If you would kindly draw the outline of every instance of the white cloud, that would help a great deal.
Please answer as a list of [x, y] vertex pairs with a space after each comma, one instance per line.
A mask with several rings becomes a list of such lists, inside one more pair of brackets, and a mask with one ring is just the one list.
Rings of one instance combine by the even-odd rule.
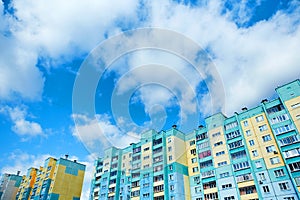
[[8, 106], [5, 106], [0, 109], [0, 113], [2, 113], [8, 115], [13, 123], [12, 130], [19, 135], [25, 137], [32, 136], [43, 135], [43, 130], [40, 124], [36, 122], [25, 119], [28, 117], [27, 109], [24, 106], [16, 107], [13, 108]]
[[89, 198], [90, 192], [91, 181], [93, 177], [94, 173], [94, 162], [97, 158], [98, 157], [94, 154], [91, 154], [86, 157], [85, 161], [79, 162], [81, 163], [85, 165], [86, 165], [86, 167], [84, 179], [82, 190], [81, 199], [86, 200], [90, 199]]
[[83, 1], [78, 0], [74, 1], [40, 1], [36, 2], [28, 1], [13, 0], [10, 5], [14, 10], [13, 17], [7, 12], [4, 16], [4, 7], [2, 1], [0, 8], [1, 13], [0, 18], [0, 41], [1, 45], [0, 50], [0, 99], [9, 100], [19, 97], [28, 100], [40, 100], [43, 92], [44, 82], [44, 78], [42, 73], [36, 66], [40, 57], [46, 58], [40, 65], [47, 68], [55, 67], [63, 62], [71, 61], [74, 57], [84, 55], [97, 45], [107, 35], [115, 34], [120, 31], [116, 21], [121, 21], [125, 18], [135, 21], [135, 10], [138, 4], [136, 0], [132, 0], [124, 2], [104, 1], [93, 0]]
[[29, 169], [31, 167], [39, 168], [39, 167], [44, 165], [44, 161], [48, 158], [52, 156], [48, 154], [38, 155], [32, 155], [20, 150], [16, 150], [12, 152], [11, 152], [7, 159], [8, 159], [8, 163], [12, 163], [9, 165], [4, 165], [1, 169], [1, 174], [8, 173], [16, 174], [18, 172], [16, 171], [21, 171], [20, 175], [26, 175], [27, 173], [27, 169]]
[[[300, 58], [297, 53], [300, 52], [300, 34], [299, 13], [300, 7], [299, 2], [295, 1], [292, 2], [294, 10], [287, 12], [279, 11], [268, 20], [261, 21], [248, 28], [239, 28], [232, 20], [233, 13], [221, 14], [222, 4], [220, 1], [211, 1], [207, 6], [194, 8], [168, 1], [152, 1], [149, 6], [151, 13], [150, 26], [161, 27], [177, 31], [190, 37], [201, 45], [205, 49], [209, 49], [215, 64], [224, 84], [226, 104], [223, 108], [226, 114], [231, 115], [245, 105], [251, 107], [256, 105], [263, 99], [272, 95], [276, 86], [293, 80], [299, 78], [299, 66]], [[206, 111], [210, 106], [205, 103], [211, 104], [210, 98], [220, 98], [218, 94], [211, 91], [209, 96], [204, 98], [202, 104]], [[248, 19], [242, 17], [243, 13], [238, 13], [242, 20], [247, 21]], [[248, 13], [247, 9], [241, 8], [241, 12]], [[142, 78], [147, 75], [141, 75], [141, 80]], [[172, 83], [171, 77], [168, 81]]]
[[94, 119], [87, 116], [80, 114], [73, 114], [72, 117], [74, 119], [76, 126], [71, 128], [72, 134], [86, 146], [90, 153], [95, 153], [98, 155], [103, 155], [103, 150], [112, 146], [119, 148], [123, 148], [129, 145], [130, 143], [138, 141], [138, 136], [136, 135], [121, 132], [118, 126], [112, 124], [109, 117], [106, 115], [96, 115]]

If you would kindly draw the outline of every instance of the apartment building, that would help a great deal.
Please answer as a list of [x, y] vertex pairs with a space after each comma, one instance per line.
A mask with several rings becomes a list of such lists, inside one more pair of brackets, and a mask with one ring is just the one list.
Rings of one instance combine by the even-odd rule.
[[244, 200], [256, 200], [260, 199], [269, 200], [296, 200], [300, 198], [300, 81], [296, 80], [276, 88], [277, 98], [270, 101], [265, 99], [257, 106], [253, 108], [243, 108], [240, 113], [235, 112], [233, 116], [227, 117], [221, 113], [217, 113], [205, 119], [205, 125], [201, 125], [191, 133], [187, 134], [180, 132], [175, 125], [170, 130], [158, 132], [151, 130], [141, 134], [141, 140], [123, 149], [111, 148], [104, 151], [104, 157], [95, 161], [95, 172], [91, 187], [90, 198], [95, 200], [106, 199], [110, 200], [145, 199], [161, 200], [165, 199], [176, 200], [188, 199], [197, 200], [231, 200], [235, 199]]
[[39, 168], [29, 168], [26, 177], [24, 175], [15, 199], [20, 200], [68, 200], [66, 199], [78, 200], [80, 199], [85, 170], [85, 165], [79, 163], [75, 160], [73, 161], [66, 158], [55, 159], [51, 157], [45, 160], [44, 166]]
[[14, 200], [16, 199], [16, 195], [22, 179], [22, 176], [19, 175], [20, 172], [18, 170], [17, 174], [8, 174], [6, 173], [2, 176], [0, 184], [0, 200]]

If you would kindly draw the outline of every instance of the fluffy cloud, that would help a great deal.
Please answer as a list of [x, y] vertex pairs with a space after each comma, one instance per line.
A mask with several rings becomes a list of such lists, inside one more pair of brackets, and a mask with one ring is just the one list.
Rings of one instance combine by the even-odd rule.
[[121, 31], [118, 25], [125, 18], [130, 21], [137, 22], [135, 15], [135, 11], [138, 5], [138, 0], [132, 0], [124, 2], [102, 1], [95, 0], [81, 1], [54, 1], [48, 2], [44, 1], [34, 2], [28, 1], [12, 0], [9, 6], [14, 10], [13, 15], [4, 11], [3, 1], [1, 1], [0, 9], [1, 13], [6, 13], [0, 15], [0, 41], [1, 45], [0, 50], [0, 99], [11, 100], [17, 96], [27, 100], [40, 100], [43, 91], [44, 81], [42, 72], [36, 66], [40, 57], [44, 60], [38, 64], [46, 68], [55, 67], [63, 62], [72, 61], [74, 57], [83, 55], [90, 51], [97, 44], [106, 37]]
[[36, 122], [25, 119], [29, 116], [28, 115], [26, 108], [24, 106], [22, 107], [16, 107], [12, 108], [12, 107], [5, 106], [0, 109], [0, 113], [2, 113], [8, 115], [13, 123], [13, 125], [12, 130], [19, 135], [23, 137], [42, 135], [43, 135], [43, 130], [40, 124]]
[[26, 175], [27, 173], [27, 169], [29, 169], [31, 167], [39, 168], [39, 166], [43, 166], [45, 160], [49, 157], [51, 157], [52, 156], [48, 154], [40, 155], [32, 155], [27, 153], [20, 150], [16, 150], [12, 152], [11, 152], [7, 159], [8, 159], [8, 163], [13, 163], [10, 165], [6, 165], [1, 168], [1, 174], [8, 173], [16, 174], [18, 172], [16, 171], [21, 171], [21, 175]]
[[85, 115], [77, 114], [73, 114], [72, 117], [76, 125], [75, 127], [70, 127], [74, 136], [79, 140], [86, 146], [90, 153], [95, 153], [98, 155], [103, 155], [103, 150], [112, 146], [119, 148], [123, 148], [129, 145], [130, 143], [138, 141], [139, 137], [134, 133], [122, 133], [118, 127], [118, 126], [112, 124], [109, 117], [106, 115], [96, 115], [95, 118], [91, 118]]
[[[232, 115], [234, 111], [238, 111], [241, 107], [246, 106], [252, 107], [258, 104], [260, 100], [273, 95], [275, 87], [286, 82], [299, 78], [299, 67], [300, 57], [297, 55], [300, 50], [300, 31], [299, 16], [300, 4], [296, 1], [291, 1], [289, 5], [290, 7], [287, 11], [279, 10], [267, 20], [260, 21], [249, 27], [239, 27], [235, 22], [240, 20], [240, 25], [249, 20], [248, 15], [250, 11], [246, 7], [237, 9], [237, 5], [233, 5], [234, 9], [223, 14], [224, 6], [221, 1], [211, 1], [207, 4], [199, 7], [191, 7], [187, 5], [178, 4], [171, 1], [154, 1], [147, 4], [150, 13], [149, 22], [149, 26], [161, 27], [176, 31], [188, 36], [200, 44], [207, 50], [216, 66], [220, 76], [223, 81], [226, 105], [222, 105], [222, 110], [228, 115]], [[223, 92], [218, 90], [218, 85], [213, 85], [206, 79], [206, 83], [215, 90], [203, 96], [200, 104], [205, 115], [213, 114], [212, 103], [211, 98], [223, 98], [216, 91]], [[144, 80], [151, 75], [148, 73], [133, 73], [121, 87], [123, 91]], [[148, 97], [153, 93], [153, 88], [141, 90], [140, 99], [147, 105], [154, 105], [153, 99]], [[159, 58], [158, 54], [150, 54], [144, 53], [142, 58], [146, 64], [151, 59], [156, 63]], [[155, 102], [163, 102], [167, 106], [171, 99], [169, 95], [158, 95]], [[171, 86], [174, 79], [166, 74], [164, 78]], [[137, 60], [141, 60], [141, 56], [133, 56], [131, 64], [136, 65]], [[164, 76], [163, 70], [152, 70], [156, 76]], [[185, 106], [193, 108], [194, 101], [184, 101]], [[173, 65], [173, 59], [167, 59], [171, 67], [176, 70], [176, 66]], [[194, 79], [193, 88], [200, 83], [201, 79]], [[130, 74], [133, 67], [129, 65], [128, 70]], [[188, 75], [191, 81], [193, 76]], [[124, 72], [124, 66], [122, 66], [122, 72]], [[174, 91], [173, 87], [170, 91]]]

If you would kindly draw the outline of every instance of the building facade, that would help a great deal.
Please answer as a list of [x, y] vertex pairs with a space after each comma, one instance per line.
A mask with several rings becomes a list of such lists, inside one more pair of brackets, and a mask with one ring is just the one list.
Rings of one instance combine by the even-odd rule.
[[257, 107], [249, 109], [243, 108], [241, 112], [228, 117], [219, 112], [205, 119], [205, 126], [200, 126], [194, 132], [187, 134], [182, 133], [174, 125], [171, 130], [157, 132], [153, 130], [142, 133], [140, 142], [132, 144], [124, 149], [110, 148], [105, 151], [104, 157], [95, 161], [95, 173], [92, 181], [90, 198], [95, 200], [106, 199], [110, 200], [145, 199], [160, 200], [164, 199], [177, 200], [187, 199], [198, 200], [231, 200], [235, 199], [244, 200], [256, 200], [260, 199], [273, 200], [300, 200], [300, 81], [298, 80], [276, 88], [278, 98], [271, 101], [264, 100]]
[[16, 197], [17, 200], [65, 200], [70, 199], [75, 200], [80, 199], [81, 193], [85, 170], [85, 165], [79, 163], [75, 160], [73, 161], [66, 158], [55, 159], [55, 158], [50, 157], [45, 160], [44, 166], [39, 168], [32, 168], [28, 169], [27, 175], [23, 177], [22, 181], [17, 194]]
[[18, 189], [22, 180], [22, 176], [19, 175], [20, 172], [16, 173], [18, 174], [3, 174], [0, 185], [0, 200], [15, 200]]

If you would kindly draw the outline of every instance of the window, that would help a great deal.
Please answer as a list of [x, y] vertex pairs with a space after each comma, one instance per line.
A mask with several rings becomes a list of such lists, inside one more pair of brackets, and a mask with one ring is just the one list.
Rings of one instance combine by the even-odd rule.
[[221, 141], [217, 142], [213, 145], [216, 147], [222, 145], [224, 143]]
[[218, 197], [218, 193], [216, 192], [214, 193], [204, 194], [204, 199], [209, 199], [207, 200], [216, 199], [220, 199]]
[[195, 145], [195, 140], [191, 140], [193, 141], [190, 141], [190, 146]]
[[230, 123], [226, 125], [225, 126], [225, 130], [231, 129], [237, 127], [238, 125], [237, 121]]
[[292, 172], [297, 171], [299, 171], [300, 169], [300, 162], [294, 162], [296, 163], [292, 163], [288, 165], [290, 169]]
[[144, 160], [146, 160], [150, 158], [149, 154], [148, 156], [143, 157]]
[[170, 175], [169, 176], [169, 180], [174, 180], [174, 175], [172, 174]]
[[153, 163], [157, 163], [163, 161], [163, 156], [161, 155], [159, 156], [157, 156], [153, 158]]
[[264, 119], [263, 115], [261, 115], [255, 118], [257, 122], [263, 121]]
[[208, 189], [217, 187], [216, 186], [216, 181], [209, 181], [211, 182], [203, 183], [203, 189]]
[[250, 130], [246, 130], [246, 132], [245, 132], [247, 136], [251, 136], [251, 131]]
[[276, 151], [276, 149], [274, 145], [270, 145], [272, 146], [267, 146], [266, 149], [267, 152], [270, 153]]
[[147, 151], [151, 148], [147, 147], [143, 149], [145, 150], [143, 151]]
[[273, 107], [269, 108], [266, 110], [269, 115], [275, 113], [279, 111], [284, 110], [284, 108], [282, 104], [278, 105], [277, 105]]
[[260, 180], [266, 180], [265, 174], [263, 173], [259, 173], [258, 175]]
[[147, 164], [143, 166], [144, 169], [147, 168], [151, 167], [149, 166], [151, 165]]
[[154, 191], [155, 193], [160, 192], [164, 190], [164, 185], [159, 185], [154, 187]]
[[240, 151], [234, 153], [231, 153], [231, 157], [233, 160], [242, 158], [246, 156], [246, 151], [244, 150]]
[[191, 154], [196, 155], [196, 149], [192, 149], [190, 152]]
[[197, 162], [197, 158], [192, 158], [191, 161], [192, 163], [196, 163]]
[[247, 127], [249, 125], [247, 120], [243, 121], [244, 126]]
[[222, 185], [222, 189], [228, 189], [232, 188], [232, 184], [230, 183], [228, 184], [226, 184]]
[[133, 154], [135, 154], [141, 152], [141, 147], [135, 147], [137, 148], [133, 148]]
[[262, 165], [260, 161], [256, 161], [255, 164], [256, 168], [261, 168], [262, 166]]
[[236, 178], [236, 182], [239, 183], [241, 182], [253, 180], [253, 177], [251, 173], [247, 173], [247, 174], [238, 175]]
[[158, 145], [162, 143], [162, 138], [158, 138], [160, 139], [154, 139], [153, 142], [153, 146]]
[[169, 161], [171, 161], [173, 159], [171, 154], [169, 157]]
[[172, 147], [170, 145], [168, 148], [168, 152], [172, 151]]
[[164, 180], [163, 175], [163, 174], [155, 176], [154, 175], [153, 180], [154, 182], [158, 182]]
[[[135, 197], [140, 195], [140, 190], [135, 191], [131, 192], [131, 197]], [[113, 197], [112, 199], [114, 199]]]
[[173, 170], [173, 165], [169, 165], [169, 170]]
[[213, 166], [213, 164], [212, 160], [207, 160], [209, 161], [201, 162], [200, 163], [200, 168], [205, 168]]
[[295, 200], [295, 198], [293, 197], [284, 197], [283, 200]]
[[203, 140], [207, 138], [208, 138], [208, 136], [206, 132], [205, 133], [197, 134], [196, 137], [197, 142], [198, 141]]
[[229, 197], [224, 197], [224, 200], [235, 200], [235, 197], [233, 196], [227, 196]]
[[249, 145], [252, 146], [255, 144], [254, 140], [249, 140]]
[[295, 109], [296, 108], [300, 106], [300, 102], [297, 103], [292, 105], [291, 104], [291, 108]]
[[253, 150], [252, 152], [252, 156], [255, 157], [259, 156], [258, 155], [258, 154], [257, 150]]
[[207, 142], [209, 141], [198, 144], [198, 149], [202, 149], [208, 147], [209, 147], [209, 142]]
[[196, 183], [196, 184], [200, 183], [200, 178], [201, 177], [198, 176], [194, 177], [194, 183]]
[[239, 188], [240, 194], [241, 195], [245, 195], [249, 194], [256, 193], [256, 187], [253, 185], [254, 186], [250, 186]]
[[285, 176], [284, 170], [282, 169], [278, 169], [280, 170], [274, 170], [274, 173], [275, 177], [280, 177]]
[[168, 139], [168, 143], [170, 143], [172, 141], [170, 136]]
[[150, 193], [145, 193], [144, 195], [143, 193], [143, 197], [150, 197]]
[[282, 182], [284, 183], [279, 183], [279, 186], [280, 190], [284, 191], [285, 190], [290, 190], [290, 188], [288, 182]]
[[270, 193], [270, 190], [268, 186], [263, 186], [262, 188], [264, 193]]
[[236, 171], [244, 169], [251, 167], [250, 166], [248, 161], [244, 161], [246, 162], [242, 162], [234, 164], [233, 163], [233, 167], [234, 171]]
[[229, 148], [229, 149], [233, 149], [243, 146], [243, 141], [241, 140], [239, 140], [228, 144]]
[[195, 192], [196, 194], [201, 193], [201, 187], [199, 186], [197, 187], [195, 187]]
[[229, 172], [225, 172], [220, 174], [220, 178], [224, 178], [229, 176]]
[[201, 159], [206, 157], [211, 156], [211, 152], [212, 151], [209, 150], [199, 153], [199, 158]]
[[294, 179], [297, 186], [300, 186], [300, 177], [297, 177], [295, 178]]
[[262, 132], [267, 130], [267, 125], [265, 124], [260, 126], [259, 125], [259, 130]]
[[205, 178], [215, 176], [215, 171], [213, 170], [209, 170], [211, 171], [206, 171], [201, 173], [202, 178]]
[[271, 136], [270, 135], [269, 133], [268, 135], [262, 136], [263, 141], [266, 142], [272, 140]]
[[283, 146], [299, 142], [300, 141], [299, 136], [295, 135], [291, 135], [293, 136], [286, 137], [282, 139], [279, 140], [279, 144], [282, 146]]
[[227, 161], [222, 161], [224, 162], [219, 162], [218, 164], [219, 168], [221, 166], [227, 165]]
[[145, 183], [144, 182], [143, 187], [149, 187], [150, 185], [150, 183]]
[[226, 134], [226, 138], [227, 140], [235, 138], [241, 135], [239, 130], [237, 130]]
[[194, 173], [199, 171], [198, 167], [193, 167], [192, 170]]
[[170, 189], [171, 191], [175, 190], [175, 186], [174, 185], [170, 185]]
[[275, 134], [278, 135], [289, 131], [294, 130], [294, 126], [292, 124], [288, 124], [288, 125], [281, 126], [277, 128], [274, 129]]
[[270, 158], [270, 161], [272, 165], [280, 163], [280, 161], [279, 157], [273, 157], [275, 158]]
[[132, 158], [132, 161], [135, 161], [140, 160], [141, 156], [139, 155], [135, 156]]
[[299, 156], [300, 154], [300, 148], [296, 148], [291, 150], [285, 151], [283, 153], [285, 158], [289, 158]]
[[221, 152], [217, 152], [216, 155], [217, 156], [219, 156], [225, 154], [225, 151], [219, 151]]
[[153, 168], [154, 173], [155, 172], [162, 171], [163, 169], [163, 165], [159, 165]]
[[212, 134], [212, 137], [216, 137], [221, 135], [221, 133], [219, 132]]
[[285, 121], [289, 119], [288, 115], [286, 114], [282, 114], [284, 115], [281, 115], [274, 117], [270, 120], [271, 122], [271, 124], [277, 124], [277, 123]]

